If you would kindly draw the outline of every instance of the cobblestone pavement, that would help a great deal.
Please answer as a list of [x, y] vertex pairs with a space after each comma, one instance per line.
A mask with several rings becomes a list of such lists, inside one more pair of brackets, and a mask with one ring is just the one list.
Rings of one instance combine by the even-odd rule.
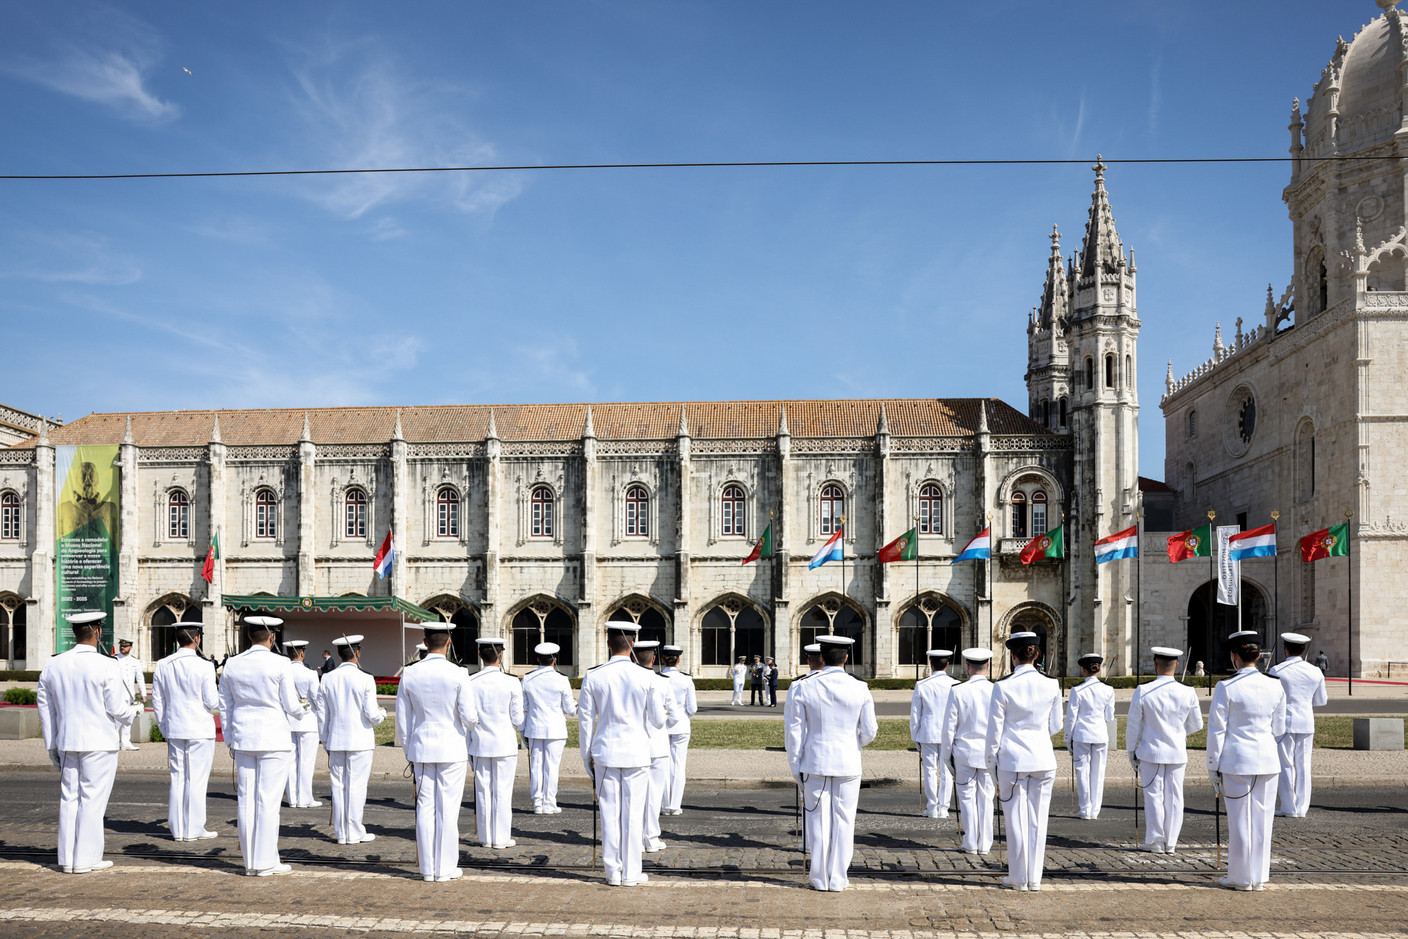
[[461, 818], [466, 878], [450, 884], [427, 885], [414, 878], [409, 784], [373, 782], [367, 820], [378, 841], [348, 848], [328, 841], [327, 809], [284, 810], [283, 858], [296, 864], [291, 876], [253, 880], [242, 876], [233, 830], [234, 804], [227, 780], [214, 780], [210, 825], [225, 836], [211, 842], [175, 845], [164, 830], [166, 780], [154, 774], [121, 775], [109, 811], [109, 872], [67, 877], [51, 871], [57, 785], [54, 774], [12, 770], [0, 785], [0, 874], [8, 886], [0, 911], [0, 936], [140, 936], [144, 939], [302, 932], [321, 935], [451, 932], [487, 935], [619, 935], [724, 939], [833, 939], [840, 936], [1101, 935], [1177, 934], [1182, 936], [1404, 934], [1408, 916], [1408, 815], [1400, 789], [1327, 789], [1306, 820], [1277, 820], [1272, 887], [1264, 894], [1233, 894], [1210, 886], [1216, 857], [1213, 815], [1205, 797], [1192, 793], [1183, 851], [1169, 859], [1128, 850], [1134, 826], [1128, 793], [1112, 792], [1099, 821], [1071, 819], [1071, 799], [1058, 793], [1053, 802], [1047, 879], [1040, 894], [1011, 894], [995, 887], [1001, 853], [977, 860], [956, 852], [956, 821], [917, 819], [918, 797], [913, 791], [872, 789], [862, 792], [852, 889], [826, 896], [806, 889], [796, 842], [793, 793], [777, 789], [688, 791], [685, 816], [662, 819], [668, 850], [648, 858], [651, 883], [632, 891], [605, 887], [592, 865], [590, 792], [565, 789], [562, 816], [515, 815], [516, 847], [499, 853], [473, 845], [470, 808]]

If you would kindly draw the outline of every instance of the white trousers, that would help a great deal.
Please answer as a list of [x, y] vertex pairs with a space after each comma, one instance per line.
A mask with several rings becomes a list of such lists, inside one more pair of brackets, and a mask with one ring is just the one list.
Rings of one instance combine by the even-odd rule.
[[204, 833], [207, 815], [207, 790], [216, 742], [212, 739], [167, 739], [169, 769], [171, 777], [168, 804], [168, 823], [173, 839], [180, 840], [195, 838]]
[[1006, 844], [1010, 879], [1016, 883], [1039, 887], [1043, 871], [1049, 807], [1056, 771], [1020, 772], [998, 770], [998, 787], [1006, 822]]
[[643, 830], [644, 843], [648, 843], [659, 839], [661, 833], [660, 818], [665, 792], [669, 785], [670, 765], [670, 756], [653, 757], [649, 769]]
[[1278, 790], [1280, 812], [1290, 815], [1304, 816], [1307, 812], [1310, 804], [1312, 780], [1311, 767], [1314, 733], [1287, 733], [1278, 738], [1278, 745], [1281, 767]]
[[601, 814], [603, 867], [609, 884], [639, 882], [642, 875], [643, 836], [648, 783], [650, 772], [649, 767], [633, 767], [625, 768], [599, 767], [598, 772], [598, 796]]
[[370, 750], [328, 750], [329, 776], [333, 814], [333, 825], [335, 836], [339, 842], [358, 843], [366, 834], [363, 819], [369, 779], [374, 751]]
[[1074, 766], [1075, 780], [1079, 815], [1097, 817], [1103, 804], [1108, 748], [1108, 743], [1088, 743], [1076, 742], [1071, 745], [1071, 753]]
[[518, 757], [514, 755], [502, 757], [471, 757], [474, 769], [475, 810], [477, 839], [481, 845], [488, 847], [505, 845], [511, 839], [512, 793]]
[[1162, 844], [1166, 850], [1173, 850], [1178, 842], [1184, 818], [1184, 781], [1186, 764], [1172, 764], [1141, 761], [1139, 765], [1139, 784], [1143, 790], [1144, 807], [1146, 812], [1145, 844]]
[[950, 764], [940, 762], [940, 744], [918, 743], [921, 765], [921, 788], [925, 803], [925, 815], [947, 813], [952, 794], [954, 781]]
[[104, 817], [118, 765], [118, 751], [60, 751], [60, 796], [57, 843], [57, 862], [61, 868], [85, 869], [102, 860], [105, 840]]
[[416, 782], [416, 839], [419, 868], [421, 876], [448, 877], [457, 868], [459, 856], [459, 831], [458, 824], [466, 777], [466, 762], [461, 761], [441, 763], [414, 763], [413, 770]]
[[664, 807], [673, 810], [680, 810], [686, 779], [686, 769], [690, 734], [670, 734], [669, 780], [664, 799]]
[[530, 795], [534, 808], [556, 808], [559, 778], [560, 764], [566, 741], [562, 739], [549, 739], [529, 738], [527, 742], [530, 761], [530, 777], [529, 781]]
[[1277, 774], [1255, 775], [1223, 774], [1223, 800], [1227, 810], [1228, 824], [1228, 879], [1235, 884], [1265, 884], [1269, 879], [1272, 830], [1276, 797]]
[[278, 842], [280, 819], [280, 798], [287, 784], [293, 760], [293, 751], [252, 751], [230, 750], [236, 765], [238, 806], [238, 836], [246, 870], [261, 871], [279, 865]]
[[803, 778], [803, 807], [808, 849], [810, 853], [809, 878], [814, 889], [825, 891], [840, 891], [849, 885], [848, 870], [854, 851], [854, 828], [860, 781], [860, 776], [836, 776], [812, 775]]
[[733, 683], [733, 691], [732, 698], [730, 702], [731, 705], [743, 705], [744, 682], [736, 679]]
[[286, 800], [291, 807], [305, 806], [310, 805], [315, 801], [313, 795], [313, 776], [319, 742], [317, 731], [292, 732], [293, 748], [293, 756], [287, 784]]
[[958, 765], [956, 773], [963, 850], [987, 854], [993, 844], [993, 810], [994, 784], [992, 776], [988, 770]]

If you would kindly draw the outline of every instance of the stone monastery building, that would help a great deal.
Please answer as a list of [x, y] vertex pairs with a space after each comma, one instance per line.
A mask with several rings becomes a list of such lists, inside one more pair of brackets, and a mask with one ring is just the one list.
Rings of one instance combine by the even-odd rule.
[[[84, 443], [118, 446], [121, 534], [114, 625], [148, 663], [168, 653], [177, 619], [205, 621], [208, 651], [224, 652], [240, 612], [270, 608], [286, 618], [284, 638], [310, 638], [314, 655], [342, 630], [366, 633], [366, 666], [391, 674], [417, 639], [395, 613], [453, 619], [462, 657], [478, 634], [506, 635], [510, 664], [521, 669], [539, 640], [559, 642], [565, 671], [578, 674], [606, 657], [602, 623], [623, 615], [684, 648], [688, 671], [721, 677], [737, 655], [775, 655], [785, 675], [799, 668], [801, 646], [827, 630], [854, 636], [858, 675], [914, 676], [927, 648], [996, 644], [1017, 628], [1043, 635], [1049, 672], [1071, 674], [1079, 653], [1101, 651], [1115, 675], [1133, 670], [1136, 642], [1179, 645], [1222, 669], [1215, 637], [1229, 631], [1237, 611], [1207, 603], [1213, 586], [1207, 562], [1167, 562], [1167, 536], [1208, 521], [1257, 527], [1279, 512], [1279, 557], [1245, 562], [1242, 619], [1250, 627], [1306, 631], [1344, 675], [1352, 638], [1355, 675], [1386, 673], [1408, 610], [1408, 493], [1398, 479], [1408, 448], [1408, 24], [1390, 0], [1382, 16], [1336, 48], [1306, 107], [1291, 111], [1291, 177], [1284, 194], [1294, 226], [1294, 282], [1256, 320], [1214, 340], [1212, 359], [1166, 386], [1167, 484], [1139, 478], [1137, 270], [1117, 231], [1100, 163], [1079, 249], [1067, 258], [1055, 231], [1038, 305], [1029, 318], [1026, 414], [996, 399], [685, 402], [633, 404], [446, 406], [97, 414], [38, 430], [0, 453], [0, 664], [36, 669], [56, 646], [56, 447]], [[1298, 536], [1342, 521], [1352, 511], [1352, 556], [1304, 564], [1295, 549]], [[1093, 541], [1135, 524], [1143, 511], [1142, 560], [1095, 565]], [[1068, 561], [1020, 564], [1020, 549], [1065, 518]], [[877, 549], [915, 525], [920, 559], [879, 566]], [[847, 562], [808, 570], [807, 561], [844, 520]], [[994, 563], [950, 561], [990, 523]], [[389, 529], [397, 550], [389, 578], [378, 579], [370, 561]], [[770, 524], [774, 557], [740, 564]], [[221, 548], [210, 585], [200, 571], [214, 536]], [[369, 597], [400, 598], [391, 616], [368, 612]]]

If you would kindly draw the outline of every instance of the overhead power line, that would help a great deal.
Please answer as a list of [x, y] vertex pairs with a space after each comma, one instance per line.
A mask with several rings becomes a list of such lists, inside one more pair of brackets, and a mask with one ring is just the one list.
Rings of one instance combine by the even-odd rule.
[[[738, 161], [608, 163], [391, 167], [185, 172], [58, 174], [0, 174], [0, 180], [88, 180], [300, 176], [408, 173], [454, 173], [523, 171], [724, 168], [840, 167], [881, 166], [1021, 166], [1090, 164], [1089, 159], [1033, 159], [953, 159]], [[1108, 165], [1252, 164], [1312, 162], [1307, 158], [1277, 157], [1112, 158], [1101, 161]], [[1382, 156], [1360, 155], [1336, 155], [1316, 158], [1314, 162], [1380, 160]]]

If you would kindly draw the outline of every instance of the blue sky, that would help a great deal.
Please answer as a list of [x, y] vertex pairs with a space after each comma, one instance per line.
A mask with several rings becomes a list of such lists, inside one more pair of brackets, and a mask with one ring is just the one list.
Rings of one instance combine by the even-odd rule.
[[[804, 397], [998, 396], [1025, 410], [1026, 315], [1039, 297], [1053, 222], [1068, 254], [1078, 248], [1093, 181], [1085, 164], [1054, 167], [900, 167], [671, 169], [134, 181], [0, 181], [0, 315], [9, 337], [0, 401], [69, 420], [92, 411], [222, 407]], [[982, 3], [639, 2], [239, 4], [6, 3], [0, 20], [0, 173], [157, 172], [424, 165], [880, 159], [1285, 156], [1291, 97], [1306, 99], [1335, 45], [1380, 12], [1371, 0], [1332, 3], [1086, 2], [1047, 5], [990, 0]], [[1168, 358], [1180, 376], [1210, 355], [1214, 321], [1258, 323], [1268, 282], [1281, 293], [1291, 275], [1290, 228], [1280, 196], [1288, 168], [1274, 165], [1112, 166], [1107, 179], [1118, 228], [1140, 267], [1142, 472], [1162, 477], [1163, 421], [1157, 408]]]

